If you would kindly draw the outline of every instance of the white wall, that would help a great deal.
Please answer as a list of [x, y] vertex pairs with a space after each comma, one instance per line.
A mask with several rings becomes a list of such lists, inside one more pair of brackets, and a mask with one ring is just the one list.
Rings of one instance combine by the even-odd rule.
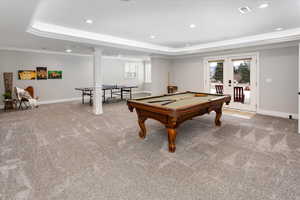
[[[41, 101], [52, 101], [66, 99], [76, 98], [80, 97], [74, 88], [79, 87], [91, 86], [93, 81], [93, 60], [91, 56], [79, 56], [38, 53], [11, 51], [0, 50], [0, 94], [4, 94], [3, 81], [3, 72], [14, 72], [14, 86], [25, 87], [30, 85], [34, 87], [36, 95], [39, 96]], [[297, 113], [298, 107], [298, 64], [299, 50], [297, 46], [282, 48], [259, 50], [260, 56], [260, 77], [259, 81], [260, 87], [260, 97], [259, 101], [261, 110], [289, 113]], [[135, 82], [128, 82], [129, 80], [124, 80], [124, 60], [112, 59], [103, 59], [104, 75], [104, 83], [108, 84], [123, 83], [125, 84], [138, 83], [141, 90], [145, 88], [151, 89], [153, 95], [157, 95], [166, 93], [168, 82], [168, 74], [170, 71], [171, 77], [171, 84], [175, 84], [179, 87], [179, 91], [203, 91], [203, 56], [195, 56], [188, 58], [168, 59], [155, 57], [151, 59], [152, 67], [152, 83], [143, 87], [141, 83], [137, 80], [130, 80]], [[37, 67], [48, 67], [48, 70], [63, 70], [63, 80], [35, 80], [25, 81], [17, 80], [17, 71], [25, 69], [34, 69]], [[234, 53], [243, 53], [248, 51], [243, 49]], [[271, 84], [266, 82], [266, 78], [272, 78]], [[227, 53], [221, 52], [213, 55], [223, 55]]]
[[[269, 50], [265, 50], [260, 52], [260, 108], [264, 110], [276, 111], [280, 112], [293, 113], [297, 113], [298, 107], [298, 101], [297, 97], [298, 87], [298, 47], [290, 47], [288, 48], [275, 49]], [[272, 79], [273, 82], [267, 83], [266, 79]]]
[[[42, 53], [15, 51], [0, 50], [0, 91], [1, 97], [4, 92], [3, 79], [3, 72], [13, 72], [14, 77], [13, 80], [13, 86], [17, 86], [25, 89], [28, 86], [33, 86], [35, 90], [35, 95], [39, 97], [41, 102], [56, 101], [69, 99], [80, 98], [80, 92], [73, 90], [77, 87], [88, 87], [93, 85], [93, 56], [83, 56], [69, 55]], [[102, 60], [104, 77], [103, 75], [104, 84], [118, 84], [137, 85], [140, 87], [135, 90], [143, 90], [143, 71], [139, 71], [137, 79], [126, 80], [124, 77], [124, 67], [126, 60], [104, 57]], [[60, 80], [18, 80], [17, 73], [18, 70], [35, 70], [38, 67], [46, 67], [50, 70], [63, 70], [63, 78]], [[2, 104], [1, 100], [0, 104]]]
[[[259, 50], [260, 56], [259, 60], [260, 62], [260, 77], [259, 82], [260, 88], [259, 109], [267, 111], [271, 111], [287, 113], [297, 113], [298, 107], [297, 97], [298, 83], [298, 47], [288, 47], [271, 49]], [[203, 75], [204, 71], [203, 58], [201, 55], [188, 58], [180, 58], [172, 60], [172, 81], [179, 87], [179, 91], [184, 91], [188, 90], [195, 91], [203, 91]], [[242, 49], [235, 52], [230, 52], [238, 54], [247, 52], [247, 49]], [[218, 52], [218, 54], [206, 55], [204, 56], [226, 55], [226, 52]], [[266, 83], [266, 78], [272, 78], [272, 83]], [[252, 48], [250, 52], [255, 52]]]
[[138, 69], [138, 76], [134, 79], [126, 79], [124, 74], [125, 68], [125, 63], [130, 61], [127, 60], [115, 58], [104, 58], [102, 59], [103, 71], [103, 83], [106, 84], [116, 84], [121, 85], [119, 84], [131, 85], [131, 86], [135, 85], [139, 86], [139, 88], [134, 90], [143, 90], [144, 72], [143, 73], [144, 68], [143, 67]]
[[172, 61], [172, 64], [171, 79], [174, 84], [178, 86], [178, 91], [202, 91], [204, 90], [203, 79], [204, 70], [203, 63], [203, 58], [201, 57], [192, 57], [190, 58], [176, 59]]
[[[35, 53], [28, 52], [8, 51], [0, 50], [0, 94], [4, 94], [3, 77], [3, 72], [13, 72], [14, 77], [13, 80], [13, 86], [17, 86], [25, 89], [28, 86], [33, 86], [35, 90], [35, 95], [40, 97], [40, 101], [50, 101], [66, 99], [77, 98], [79, 97], [73, 88], [91, 85], [92, 83], [93, 64], [92, 57], [84, 56], [60, 55], [55, 54]], [[46, 67], [50, 70], [63, 70], [63, 78], [60, 80], [18, 80], [17, 73], [18, 70], [35, 70], [38, 67]]]
[[167, 93], [168, 79], [168, 73], [171, 72], [171, 62], [169, 59], [161, 58], [151, 58], [152, 77], [152, 81], [151, 86], [152, 95], [158, 95], [165, 94]]

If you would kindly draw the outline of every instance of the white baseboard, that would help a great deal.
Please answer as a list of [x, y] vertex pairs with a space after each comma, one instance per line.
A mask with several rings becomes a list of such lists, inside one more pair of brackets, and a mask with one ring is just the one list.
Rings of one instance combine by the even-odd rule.
[[259, 109], [258, 111], [257, 109], [257, 114], [260, 114], [265, 115], [278, 117], [285, 118], [289, 118], [290, 114], [291, 115], [293, 119], [298, 119], [298, 114], [294, 113], [289, 113], [274, 111]]
[[[45, 101], [38, 101], [38, 105], [52, 104], [59, 103], [74, 101], [77, 101], [83, 99], [80, 97], [75, 97], [77, 98], [62, 99], [55, 100]], [[0, 104], [0, 109], [4, 109], [4, 105], [2, 104]]]
[[64, 102], [77, 101], [83, 99], [80, 97], [75, 97], [77, 98], [62, 99], [57, 100], [43, 101], [39, 101], [38, 103], [39, 105], [48, 104], [62, 103]]
[[[60, 103], [74, 101], [78, 101], [82, 99], [82, 97], [75, 97], [77, 98], [61, 99], [56, 100], [44, 101], [38, 101], [39, 106], [40, 105], [51, 104]], [[151, 93], [148, 91], [135, 91], [137, 92], [133, 92], [133, 94], [146, 93]], [[0, 104], [0, 109], [4, 109], [4, 105], [2, 104]]]
[[147, 93], [152, 94], [152, 91], [134, 91], [133, 94]]
[[[293, 119], [298, 119], [298, 114], [294, 113], [290, 113], [274, 111], [259, 109], [257, 110], [257, 114], [260, 114], [265, 115], [278, 117], [285, 118], [289, 118], [290, 114], [291, 115]], [[62, 99], [46, 101], [39, 101], [38, 103], [39, 105], [50, 104], [60, 103], [74, 101], [78, 101], [82, 99], [81, 97], [75, 97], [77, 98]], [[153, 93], [150, 91], [136, 91], [135, 94], [140, 93]], [[2, 104], [0, 104], [0, 109], [4, 109], [4, 105]]]

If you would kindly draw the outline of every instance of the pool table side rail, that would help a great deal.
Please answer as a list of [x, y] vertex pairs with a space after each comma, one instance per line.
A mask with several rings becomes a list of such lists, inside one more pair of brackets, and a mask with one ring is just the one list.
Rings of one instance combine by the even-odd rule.
[[[146, 110], [153, 112], [171, 116], [173, 117], [177, 117], [177, 116], [187, 112], [190, 112], [194, 110], [203, 109], [207, 108], [208, 109], [215, 107], [213, 106], [217, 106], [221, 103], [224, 103], [229, 104], [231, 100], [231, 96], [227, 95], [214, 95], [217, 96], [221, 96], [215, 100], [204, 102], [194, 104], [180, 107], [179, 109], [165, 107], [161, 105], [152, 105], [146, 104], [143, 102], [139, 102], [139, 100], [143, 100], [156, 98], [168, 96], [172, 96], [170, 95], [160, 95], [162, 96], [158, 96], [142, 98], [127, 101], [127, 104], [130, 110], [132, 110], [135, 108]], [[184, 92], [182, 93], [175, 93], [178, 94], [183, 94], [190, 93], [199, 94], [203, 94], [212, 95], [208, 93], [190, 92]]]
[[212, 95], [217, 96], [229, 96], [231, 95], [222, 94], [224, 95], [220, 94], [213, 94], [201, 92], [197, 92], [188, 91], [184, 92], [180, 92], [169, 94], [159, 95], [155, 96], [151, 96], [143, 97], [132, 99], [133, 101], [137, 101], [151, 99], [166, 97], [171, 96], [185, 94], [189, 93], [196, 94]]

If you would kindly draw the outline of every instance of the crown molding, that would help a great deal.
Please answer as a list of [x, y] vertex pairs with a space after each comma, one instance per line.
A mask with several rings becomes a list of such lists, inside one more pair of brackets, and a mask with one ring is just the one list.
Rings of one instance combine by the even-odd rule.
[[288, 30], [272, 32], [268, 33], [244, 37], [228, 40], [206, 43], [183, 48], [174, 48], [142, 42], [131, 40], [126, 39], [109, 35], [99, 34], [66, 27], [46, 23], [37, 21], [32, 21], [27, 31], [32, 34], [42, 37], [64, 40], [82, 43], [86, 43], [96, 45], [101, 45], [130, 50], [142, 51], [150, 53], [173, 56], [193, 54], [216, 51], [239, 48], [254, 46], [259, 45], [264, 45], [277, 43], [298, 40], [300, 39], [300, 28], [288, 29]]
[[150, 57], [134, 57], [118, 56], [102, 56], [102, 58], [107, 59], [123, 60], [125, 61], [140, 62], [149, 61], [150, 59]]
[[[0, 46], [0, 51], [8, 51], [27, 52], [32, 53], [51, 54], [57, 55], [74, 56], [79, 56], [88, 57], [92, 57], [93, 55], [92, 53], [90, 54], [69, 53], [56, 51], [42, 50], [34, 49], [22, 48], [10, 47]], [[121, 60], [130, 61], [141, 62], [146, 61], [151, 59], [150, 56], [131, 56], [133, 57], [127, 56], [116, 56], [102, 55], [101, 57], [104, 59], [110, 59]]]
[[193, 58], [200, 57], [219, 56], [220, 54], [231, 55], [239, 53], [246, 53], [255, 51], [259, 51], [266, 50], [291, 47], [296, 47], [299, 45], [300, 47], [299, 40], [296, 41], [291, 41], [278, 43], [263, 45], [253, 45], [245, 47], [239, 48], [228, 49], [215, 51], [211, 52], [212, 51], [208, 52], [199, 53], [195, 54], [181, 55], [174, 57], [167, 57], [173, 60]]
[[14, 47], [0, 46], [0, 50], [11, 51], [28, 52], [35, 53], [52, 54], [59, 55], [76, 56], [91, 56], [91, 54], [74, 53], [71, 52], [71, 53], [56, 51], [47, 50], [37, 49], [20, 48]]
[[86, 43], [95, 45], [99, 45], [112, 47], [119, 48], [142, 51], [153, 53], [162, 53], [170, 51], [170, 48], [168, 47], [147, 43], [131, 40], [126, 39], [103, 34], [94, 33], [66, 27], [34, 21], [32, 21], [27, 31], [29, 33], [42, 37], [64, 40], [75, 42]]

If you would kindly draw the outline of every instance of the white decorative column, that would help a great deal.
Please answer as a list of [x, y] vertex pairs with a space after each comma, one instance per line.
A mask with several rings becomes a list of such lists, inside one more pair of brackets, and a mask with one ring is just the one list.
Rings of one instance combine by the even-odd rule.
[[95, 48], [94, 51], [94, 66], [93, 70], [94, 82], [93, 105], [93, 112], [95, 115], [99, 115], [103, 113], [102, 102], [102, 85], [103, 79], [102, 60], [102, 50], [97, 48]]

